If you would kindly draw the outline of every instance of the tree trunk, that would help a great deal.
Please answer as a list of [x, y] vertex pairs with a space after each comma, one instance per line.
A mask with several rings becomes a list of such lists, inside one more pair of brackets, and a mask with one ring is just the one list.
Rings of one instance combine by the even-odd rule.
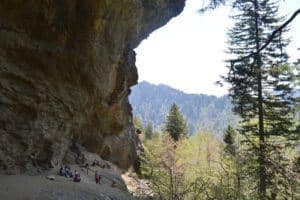
[[[265, 199], [266, 197], [266, 177], [265, 148], [266, 144], [265, 143], [264, 122], [263, 103], [262, 79], [262, 64], [261, 57], [260, 53], [257, 53], [256, 56], [257, 77], [258, 95], [258, 110], [259, 140], [259, 160], [258, 158], [259, 164], [259, 186], [258, 190], [260, 199]], [[255, 14], [256, 42], [256, 51], [258, 52], [260, 48], [260, 41], [259, 24], [258, 7], [258, 3], [256, 0], [254, 4], [255, 8]]]

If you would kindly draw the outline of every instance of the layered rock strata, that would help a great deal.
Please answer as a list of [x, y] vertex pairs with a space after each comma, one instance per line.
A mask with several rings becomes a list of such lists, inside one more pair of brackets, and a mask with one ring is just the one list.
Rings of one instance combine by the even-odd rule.
[[136, 148], [138, 141], [132, 123], [131, 107], [128, 102], [128, 96], [131, 86], [137, 83], [137, 71], [135, 65], [135, 55], [134, 48], [153, 31], [181, 12], [184, 6], [184, 0], [27, 0], [0, 0], [0, 169], [5, 170], [25, 170], [38, 167], [46, 168], [56, 165], [60, 165], [64, 159], [67, 151], [76, 143], [83, 145], [90, 151], [94, 152], [124, 168], [131, 166], [136, 161]]

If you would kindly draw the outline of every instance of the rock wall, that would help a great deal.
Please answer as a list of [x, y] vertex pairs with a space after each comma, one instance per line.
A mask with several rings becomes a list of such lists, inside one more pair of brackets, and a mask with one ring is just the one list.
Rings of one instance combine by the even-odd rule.
[[26, 0], [0, 0], [0, 170], [26, 170], [39, 167], [47, 168], [61, 163], [70, 146], [76, 143], [80, 143], [90, 151], [94, 152], [126, 169], [136, 161], [136, 148], [138, 141], [132, 125], [132, 119], [131, 108], [128, 102], [129, 87], [137, 83], [138, 74], [135, 65], [135, 53], [133, 49], [154, 30], [163, 25], [171, 18], [180, 13], [184, 6], [184, 0]]

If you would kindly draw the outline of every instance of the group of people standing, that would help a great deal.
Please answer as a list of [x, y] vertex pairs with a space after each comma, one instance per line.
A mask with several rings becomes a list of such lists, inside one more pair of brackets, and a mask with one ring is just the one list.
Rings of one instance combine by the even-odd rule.
[[65, 165], [66, 166], [62, 166], [59, 171], [59, 175], [61, 176], [65, 176], [67, 178], [73, 178], [73, 181], [76, 182], [80, 182], [81, 180], [81, 178], [79, 172], [76, 170], [75, 170], [73, 175], [73, 171], [72, 173], [71, 168], [69, 166]]
[[[65, 166], [61, 166], [60, 170], [59, 171], [59, 175], [62, 176], [63, 176], [67, 178], [73, 178], [73, 181], [76, 182], [80, 182], [81, 180], [81, 178], [79, 173], [76, 169], [74, 172], [74, 175], [70, 167], [66, 165]], [[98, 171], [95, 171], [95, 180], [96, 184], [100, 184], [101, 176]]]

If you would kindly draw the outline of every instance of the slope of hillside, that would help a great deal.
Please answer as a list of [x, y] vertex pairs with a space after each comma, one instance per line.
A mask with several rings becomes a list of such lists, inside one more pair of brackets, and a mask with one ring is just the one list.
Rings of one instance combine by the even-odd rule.
[[144, 81], [132, 88], [132, 92], [129, 99], [132, 106], [134, 115], [140, 118], [145, 126], [149, 121], [153, 124], [155, 129], [159, 129], [162, 128], [167, 113], [171, 104], [176, 103], [180, 108], [187, 122], [191, 134], [198, 130], [204, 130], [211, 131], [219, 136], [229, 124], [235, 125], [237, 121], [237, 117], [233, 115], [231, 110], [232, 108], [229, 97], [226, 96], [220, 97], [202, 94], [188, 94], [165, 85], [155, 85]]

